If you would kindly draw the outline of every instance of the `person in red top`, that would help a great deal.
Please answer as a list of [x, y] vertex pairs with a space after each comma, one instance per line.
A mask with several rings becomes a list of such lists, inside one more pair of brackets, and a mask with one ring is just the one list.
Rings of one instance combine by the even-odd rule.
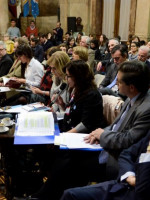
[[31, 34], [35, 34], [33, 35], [37, 37], [38, 35], [38, 29], [37, 29], [34, 21], [33, 20], [30, 22], [30, 26], [27, 27], [26, 32], [27, 37], [29, 38]]

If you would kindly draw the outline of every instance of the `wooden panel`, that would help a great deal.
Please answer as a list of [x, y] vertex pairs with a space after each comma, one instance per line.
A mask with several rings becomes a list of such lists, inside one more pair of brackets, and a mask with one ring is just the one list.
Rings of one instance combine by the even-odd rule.
[[135, 34], [135, 29], [136, 15], [137, 4], [137, 0], [131, 0], [130, 14], [130, 18], [129, 22], [130, 20], [129, 27], [129, 36], [130, 34], [133, 35]]
[[103, 9], [103, 0], [92, 0], [92, 20], [91, 33], [95, 33], [97, 37], [98, 36], [102, 33], [102, 25]]
[[114, 37], [117, 37], [118, 35], [119, 30], [119, 26], [120, 12], [120, 0], [116, 0], [115, 3], [115, 14], [114, 21], [115, 19], [114, 24]]

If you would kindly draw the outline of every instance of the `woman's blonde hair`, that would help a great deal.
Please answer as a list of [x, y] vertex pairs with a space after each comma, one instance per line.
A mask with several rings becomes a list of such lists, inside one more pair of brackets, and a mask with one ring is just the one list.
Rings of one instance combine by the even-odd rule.
[[58, 51], [54, 53], [53, 53], [51, 57], [48, 59], [47, 64], [50, 65], [48, 66], [53, 65], [59, 73], [61, 77], [62, 81], [63, 80], [65, 79], [65, 75], [63, 71], [63, 69], [65, 66], [70, 60], [69, 56], [64, 52], [62, 51]]
[[88, 61], [88, 49], [84, 47], [81, 46], [77, 46], [73, 48], [73, 52], [77, 55], [78, 55], [80, 59], [86, 62]]

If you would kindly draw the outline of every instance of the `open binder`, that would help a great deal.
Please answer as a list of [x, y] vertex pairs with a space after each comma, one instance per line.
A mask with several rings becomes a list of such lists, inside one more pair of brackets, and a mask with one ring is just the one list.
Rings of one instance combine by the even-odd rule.
[[[59, 129], [56, 119], [55, 115], [49, 112], [40, 112], [40, 114], [36, 112], [31, 112], [27, 114], [26, 115], [24, 121], [21, 113], [20, 116], [18, 116], [17, 122], [15, 130], [14, 139], [14, 143], [15, 145], [19, 145], [24, 144], [24, 145], [33, 144], [53, 144], [55, 135], [59, 135], [60, 132]], [[47, 121], [42, 120], [43, 116]], [[40, 123], [40, 125], [41, 126], [39, 126], [35, 123]], [[30, 119], [28, 119], [29, 115], [31, 115]], [[51, 119], [50, 121], [47, 117], [50, 117]], [[48, 124], [48, 122], [50, 122], [53, 124]], [[43, 127], [39, 127], [42, 126], [42, 122], [43, 123]], [[42, 133], [40, 133], [40, 131], [41, 129]], [[49, 132], [49, 128], [51, 129]], [[39, 128], [39, 132], [37, 131]], [[18, 124], [21, 123], [23, 124]], [[45, 127], [46, 125], [46, 129]], [[52, 130], [53, 128], [53, 132]]]

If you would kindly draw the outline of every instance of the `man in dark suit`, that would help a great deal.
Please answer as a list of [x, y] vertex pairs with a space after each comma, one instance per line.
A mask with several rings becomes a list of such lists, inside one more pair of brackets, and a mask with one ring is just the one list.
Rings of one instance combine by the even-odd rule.
[[[128, 97], [128, 99], [126, 100], [120, 113], [114, 122], [114, 123], [104, 129], [99, 128], [94, 131], [86, 138], [86, 142], [95, 143], [99, 142], [102, 147], [109, 152], [108, 160], [106, 160], [107, 164], [107, 174], [109, 178], [115, 178], [117, 173], [117, 159], [120, 152], [124, 149], [139, 141], [143, 137], [145, 136], [147, 132], [150, 128], [150, 94], [148, 90], [149, 89], [150, 73], [148, 66], [144, 63], [139, 61], [126, 61], [120, 65], [118, 70], [117, 81], [118, 88], [120, 93]], [[99, 158], [101, 159], [102, 154]], [[130, 109], [126, 110], [130, 107]]]
[[148, 61], [149, 55], [150, 52], [149, 47], [143, 45], [143, 46], [140, 47], [138, 53], [138, 60], [146, 63], [150, 69], [150, 62]]
[[126, 45], [119, 44], [119, 45], [114, 46], [112, 50], [111, 51], [112, 58], [114, 62], [110, 67], [99, 87], [102, 94], [103, 95], [107, 95], [105, 94], [116, 96], [120, 96], [120, 94], [118, 94], [117, 79], [118, 68], [120, 64], [126, 61], [128, 57], [128, 49]]
[[59, 22], [57, 22], [56, 27], [57, 28], [53, 29], [54, 38], [56, 42], [56, 45], [58, 45], [62, 43], [63, 41], [63, 29], [61, 27], [61, 23]]
[[46, 55], [46, 52], [49, 48], [53, 46], [52, 42], [51, 41], [47, 39], [47, 35], [46, 34], [42, 34], [40, 37], [40, 41], [41, 45], [42, 46], [45, 53]]
[[62, 200], [84, 200], [82, 199], [91, 200], [116, 200], [120, 199], [137, 200], [145, 200], [150, 199], [150, 183], [149, 179], [150, 175], [150, 153], [148, 150], [150, 147], [148, 144], [150, 141], [150, 131], [149, 131], [146, 136], [137, 143], [131, 146], [130, 148], [123, 150], [119, 157], [119, 175], [117, 180], [113, 180], [100, 183], [95, 185], [75, 188], [69, 189], [65, 191], [61, 199]]
[[9, 71], [13, 63], [13, 62], [9, 55], [7, 55], [6, 48], [6, 46], [4, 42], [2, 41], [0, 41], [0, 77], [1, 77], [5, 75], [7, 75], [7, 74]]
[[37, 59], [41, 64], [44, 59], [44, 52], [43, 47], [39, 44], [39, 40], [36, 38], [32, 38], [30, 43], [30, 47], [31, 46], [34, 58]]

